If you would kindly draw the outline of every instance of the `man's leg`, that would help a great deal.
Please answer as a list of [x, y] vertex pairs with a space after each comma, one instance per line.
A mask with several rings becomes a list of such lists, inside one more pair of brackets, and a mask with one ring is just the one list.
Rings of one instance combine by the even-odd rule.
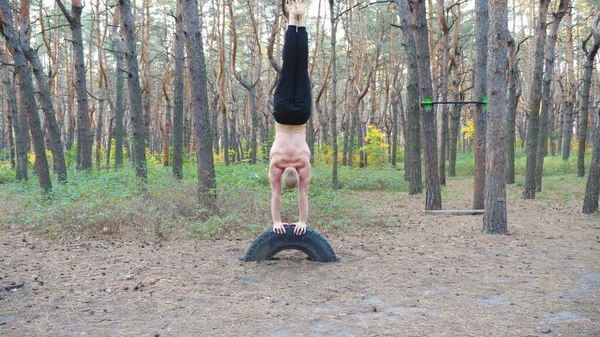
[[300, 113], [298, 114], [303, 116], [310, 113], [312, 101], [311, 96], [310, 80], [308, 72], [308, 35], [305, 26], [301, 26], [306, 19], [305, 18], [306, 14], [303, 14], [299, 23], [296, 41], [296, 49], [297, 57], [296, 55], [295, 84], [295, 110]]
[[295, 91], [295, 72], [297, 61], [297, 53], [296, 49], [297, 43], [297, 35], [296, 31], [297, 27], [290, 25], [286, 32], [283, 50], [283, 62], [274, 96], [274, 107], [276, 114], [279, 114], [283, 117], [293, 111]]

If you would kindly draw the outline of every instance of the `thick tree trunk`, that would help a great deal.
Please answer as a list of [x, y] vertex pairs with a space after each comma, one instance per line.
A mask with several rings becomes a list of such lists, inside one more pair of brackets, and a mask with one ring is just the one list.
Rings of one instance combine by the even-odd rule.
[[[475, 61], [474, 84], [474, 91], [475, 99], [479, 101], [482, 100], [487, 91], [486, 88], [488, 41], [488, 27], [489, 7], [488, 0], [476, 0], [476, 22], [475, 29], [476, 33], [475, 44]], [[485, 201], [485, 193], [486, 169], [485, 165], [486, 161], [487, 113], [482, 104], [476, 104], [474, 111], [474, 121], [475, 129], [474, 140], [475, 172], [474, 176], [473, 209], [483, 209]]]
[[122, 19], [125, 38], [125, 55], [127, 67], [130, 114], [133, 131], [133, 159], [137, 177], [145, 181], [147, 180], [147, 168], [145, 146], [145, 126], [142, 109], [142, 95], [139, 78], [137, 50], [136, 49], [136, 41], [134, 33], [134, 24], [129, 0], [119, 0], [119, 6]]
[[194, 116], [194, 123], [196, 147], [196, 153], [198, 168], [198, 197], [201, 205], [210, 212], [217, 210], [216, 203], [216, 190], [215, 173], [212, 149], [211, 129], [209, 123], [209, 111], [207, 93], [207, 78], [203, 48], [202, 34], [201, 34], [198, 11], [198, 3], [194, 0], [178, 0], [180, 3], [184, 26], [184, 36], [186, 40], [187, 59], [187, 63], [190, 74], [190, 83], [192, 91], [191, 100], [191, 105]]
[[568, 93], [565, 103], [563, 131], [563, 141], [562, 156], [563, 160], [568, 160], [570, 157], [571, 145], [573, 134], [573, 120], [574, 112], [573, 112], [576, 96], [576, 89], [574, 69], [574, 51], [572, 27], [572, 8], [568, 8], [566, 23], [566, 44], [567, 76], [566, 89]]
[[570, 7], [570, 0], [561, 0], [557, 12], [553, 14], [553, 19], [546, 45], [545, 58], [545, 71], [543, 77], [543, 83], [541, 109], [539, 121], [540, 125], [539, 129], [538, 146], [536, 158], [536, 192], [542, 192], [542, 180], [544, 159], [548, 152], [548, 137], [550, 124], [549, 111], [552, 87], [552, 79], [554, 75], [555, 48], [559, 26], [562, 19], [568, 7]]
[[506, 187], [506, 129], [508, 108], [506, 104], [507, 99], [506, 94], [507, 46], [508, 35], [507, 0], [490, 0], [490, 25], [488, 34], [487, 85], [489, 94], [488, 117], [488, 141], [486, 165], [487, 169], [485, 196], [485, 211], [483, 219], [483, 232], [493, 234], [505, 234], [507, 230]]
[[[600, 189], [600, 132], [596, 132], [596, 137], [592, 159], [589, 170], [584, 199], [583, 209], [583, 213], [590, 214], [598, 212]], [[599, 115], [600, 118], [600, 112]]]
[[181, 4], [177, 1], [176, 31], [175, 38], [175, 49], [174, 53], [175, 65], [174, 94], [173, 134], [173, 174], [176, 179], [182, 179], [183, 175], [183, 171], [182, 167], [183, 163], [184, 123], [183, 124], [184, 106], [184, 47], [183, 24], [181, 10]]
[[36, 160], [35, 168], [39, 178], [39, 185], [44, 195], [52, 189], [51, 179], [45, 149], [44, 140], [44, 136], [40, 120], [38, 114], [34, 94], [34, 89], [32, 81], [32, 75], [28, 65], [27, 60], [21, 48], [13, 27], [15, 27], [12, 15], [12, 11], [7, 0], [0, 0], [0, 15], [3, 25], [3, 33], [8, 47], [13, 57], [14, 66], [18, 75], [19, 81], [19, 99], [21, 106], [21, 111], [24, 111], [28, 119]]
[[[585, 70], [583, 80], [583, 90], [581, 96], [581, 106], [579, 134], [579, 145], [577, 163], [577, 172], [578, 176], [583, 177], [585, 174], [585, 153], [587, 142], [589, 111], [590, 94], [593, 70], [594, 60], [600, 46], [600, 34], [598, 31], [598, 24], [600, 21], [600, 13], [598, 13], [592, 24], [592, 34], [584, 43], [583, 49], [586, 54]], [[585, 45], [590, 39], [593, 39], [591, 49], [587, 50]]]
[[[442, 207], [442, 203], [438, 170], [438, 158], [436, 130], [433, 109], [428, 108], [424, 105], [422, 109], [422, 115], [424, 143], [425, 166], [426, 182], [426, 199], [425, 210], [440, 210]], [[433, 99], [433, 91], [430, 67], [430, 63], [428, 43], [429, 39], [428, 34], [426, 18], [426, 13], [424, 0], [411, 0], [411, 9], [414, 13], [415, 25], [415, 35], [419, 73], [420, 92], [422, 99]]]
[[546, 40], [546, 18], [550, 0], [540, 0], [540, 8], [539, 19], [536, 30], [536, 44], [534, 61], [533, 80], [530, 96], [530, 103], [531, 109], [529, 116], [527, 134], [527, 155], [526, 174], [524, 188], [522, 195], [522, 199], [534, 199], [536, 191], [536, 176], [537, 154], [539, 135], [539, 114], [542, 91], [542, 83], [544, 60], [544, 51]]
[[410, 12], [409, 5], [407, 0], [396, 0], [400, 15], [400, 23], [403, 32], [404, 44], [406, 48], [408, 67], [407, 90], [407, 96], [405, 136], [405, 165], [406, 163], [405, 177], [409, 183], [409, 195], [419, 194], [422, 193], [421, 158], [421, 134], [419, 96], [419, 69], [417, 61], [417, 49], [414, 37], [414, 28], [410, 21]]
[[519, 81], [519, 74], [517, 64], [517, 50], [514, 39], [510, 38], [508, 45], [509, 75], [508, 115], [507, 132], [507, 173], [506, 178], [508, 184], [515, 184], [515, 155], [516, 119], [518, 103], [521, 92]]
[[[23, 180], [28, 181], [28, 174], [27, 170], [28, 166], [27, 149], [27, 137], [28, 128], [23, 128], [21, 121], [24, 118], [20, 114], [17, 104], [17, 96], [9, 71], [9, 62], [6, 54], [3, 50], [4, 47], [0, 47], [0, 56], [2, 64], [2, 81], [7, 95], [9, 130], [9, 147], [13, 150], [13, 144], [15, 144], [16, 156], [16, 180], [18, 181]], [[15, 139], [12, 138], [12, 130], [14, 130]]]

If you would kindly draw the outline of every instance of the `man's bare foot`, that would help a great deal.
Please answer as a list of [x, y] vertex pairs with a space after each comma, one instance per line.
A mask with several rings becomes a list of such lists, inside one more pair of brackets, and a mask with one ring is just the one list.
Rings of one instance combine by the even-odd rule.
[[306, 233], [306, 224], [302, 222], [299, 222], [291, 224], [295, 226], [294, 230], [294, 234], [298, 235], [302, 235]]
[[285, 9], [284, 13], [287, 12], [288, 20], [288, 25], [295, 26], [297, 26], [299, 17], [298, 16], [297, 4], [296, 0], [282, 0], [286, 2], [285, 3], [284, 7]]
[[275, 223], [273, 226], [273, 232], [277, 233], [278, 234], [285, 234], [286, 232], [285, 228], [284, 226], [288, 224], [286, 223]]

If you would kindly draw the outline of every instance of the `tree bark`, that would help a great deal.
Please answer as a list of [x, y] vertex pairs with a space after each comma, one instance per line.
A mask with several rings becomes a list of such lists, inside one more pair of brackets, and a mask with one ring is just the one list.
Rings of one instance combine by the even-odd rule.
[[[461, 26], [462, 15], [461, 12], [461, 5], [459, 1], [453, 6], [452, 11], [454, 19], [452, 30], [452, 47], [449, 53], [450, 63], [450, 67], [449, 76], [453, 71], [454, 75], [450, 81], [451, 89], [455, 101], [460, 101], [462, 96], [460, 86], [461, 81], [459, 71], [459, 63], [457, 59], [461, 56], [459, 41]], [[449, 162], [448, 169], [448, 175], [452, 177], [456, 176], [456, 161], [460, 119], [460, 113], [462, 108], [462, 104], [455, 104], [452, 108], [450, 114], [450, 120], [448, 142], [448, 158]]]
[[29, 14], [30, 6], [28, 0], [22, 0], [20, 5], [19, 28], [19, 42], [23, 51], [25, 56], [31, 65], [37, 83], [38, 91], [40, 95], [40, 102], [44, 115], [44, 119], [49, 138], [49, 146], [53, 156], [54, 166], [54, 170], [57, 175], [59, 182], [64, 183], [67, 181], [67, 174], [63, 146], [61, 140], [60, 129], [56, 119], [56, 115], [50, 95], [48, 87], [48, 80], [45, 74], [37, 53], [29, 44], [29, 33], [31, 28], [29, 24]]
[[544, 159], [548, 152], [548, 148], [549, 118], [550, 95], [552, 90], [552, 79], [554, 75], [555, 48], [559, 26], [562, 19], [568, 7], [570, 7], [570, 0], [561, 0], [557, 12], [553, 14], [553, 19], [546, 45], [545, 58], [545, 71], [543, 76], [541, 109], [540, 116], [540, 122], [537, 154], [536, 157], [536, 192], [542, 192], [542, 180]]
[[568, 93], [565, 103], [563, 131], [563, 141], [562, 156], [563, 160], [568, 160], [570, 156], [572, 138], [573, 136], [573, 120], [574, 112], [573, 112], [576, 96], [576, 89], [574, 69], [574, 51], [573, 38], [572, 7], [568, 8], [566, 22], [566, 44], [567, 76], [566, 86]]
[[394, 0], [399, 9], [401, 30], [403, 31], [404, 44], [406, 47], [406, 57], [408, 64], [408, 74], [406, 90], [407, 94], [405, 137], [405, 159], [406, 167], [405, 174], [409, 184], [409, 195], [413, 195], [422, 193], [421, 159], [421, 134], [419, 96], [419, 67], [417, 61], [417, 48], [414, 36], [414, 28], [410, 21], [410, 12], [408, 0]]
[[536, 191], [536, 169], [537, 161], [536, 157], [537, 153], [539, 136], [539, 114], [542, 89], [542, 83], [544, 60], [544, 49], [546, 41], [546, 18], [550, 0], [540, 0], [540, 7], [539, 20], [536, 29], [536, 45], [534, 61], [533, 80], [530, 96], [530, 102], [531, 110], [529, 114], [527, 137], [527, 155], [526, 174], [524, 188], [522, 195], [522, 199], [534, 199]]
[[115, 138], [115, 169], [117, 170], [123, 166], [124, 116], [123, 91], [124, 84], [123, 75], [124, 70], [123, 63], [122, 41], [119, 32], [120, 12], [119, 7], [117, 7], [113, 18], [111, 37], [113, 44], [114, 56], [116, 61], [115, 68]]
[[[442, 101], [447, 101], [448, 97], [449, 77], [450, 73], [449, 60], [449, 30], [446, 18], [446, 10], [444, 4], [444, 0], [437, 0], [437, 9], [438, 21], [442, 34], [440, 45], [440, 50], [441, 54], [439, 57], [441, 62], [440, 73], [440, 88], [439, 96]], [[448, 146], [449, 133], [448, 126], [449, 113], [448, 105], [441, 105], [441, 142], [440, 146], [439, 167], [440, 184], [445, 186], [446, 182], [446, 158]]]
[[72, 33], [73, 55], [75, 70], [75, 75], [74, 84], [77, 97], [77, 115], [78, 121], [77, 125], [78, 159], [79, 169], [84, 170], [92, 169], [92, 136], [90, 130], [89, 105], [87, 96], [86, 73], [84, 58], [82, 30], [81, 17], [83, 9], [83, 5], [81, 0], [72, 0], [71, 14], [68, 13], [61, 0], [56, 0], [64, 15], [69, 23]]
[[44, 136], [40, 120], [37, 111], [32, 80], [32, 76], [27, 61], [13, 27], [15, 27], [11, 10], [9, 5], [8, 0], [0, 0], [0, 16], [2, 24], [1, 29], [6, 41], [8, 47], [13, 57], [14, 65], [19, 78], [19, 98], [22, 110], [26, 114], [29, 124], [36, 160], [35, 167], [38, 175], [40, 187], [44, 196], [51, 191], [52, 187], [47, 158], [45, 150], [44, 140]]
[[[583, 214], [590, 214], [598, 212], [600, 189], [600, 132], [596, 132], [596, 137], [592, 159], [589, 170], [584, 199], [583, 210]], [[600, 111], [599, 116], [600, 118]]]
[[[426, 179], [426, 199], [425, 210], [440, 210], [442, 207], [442, 203], [438, 170], [438, 160], [437, 141], [434, 115], [433, 110], [423, 105], [422, 112], [422, 118], [424, 142], [425, 167]], [[417, 56], [419, 71], [420, 92], [422, 99], [433, 99], [433, 91], [431, 75], [428, 40], [429, 40], [427, 26], [425, 5], [424, 0], [411, 0], [411, 9], [414, 13], [415, 40], [417, 49]]]
[[337, 1], [333, 0], [329, 0], [330, 10], [330, 14], [331, 40], [330, 44], [331, 48], [332, 70], [331, 76], [332, 80], [332, 86], [331, 91], [332, 95], [331, 100], [331, 112], [332, 134], [332, 153], [333, 157], [332, 178], [332, 186], [333, 190], [341, 188], [338, 177], [338, 164], [337, 121], [337, 81], [338, 83], [337, 66], [336, 37], [337, 25], [334, 5]]
[[515, 163], [516, 119], [518, 103], [521, 92], [517, 62], [517, 50], [514, 39], [510, 38], [508, 43], [509, 81], [508, 112], [507, 135], [507, 174], [506, 179], [508, 184], [515, 184]]
[[[577, 172], [578, 176], [583, 177], [585, 174], [585, 153], [587, 142], [590, 94], [594, 61], [596, 55], [600, 46], [600, 34], [598, 31], [598, 24], [600, 21], [600, 13], [598, 13], [595, 18], [592, 24], [592, 32], [588, 38], [583, 42], [583, 49], [586, 55], [585, 70], [583, 80], [583, 90], [581, 96], [581, 106], [579, 134], [579, 145], [577, 163]], [[593, 40], [591, 48], [588, 50], [586, 46], [587, 42], [591, 39]]]
[[[476, 20], [475, 29], [476, 33], [475, 44], [475, 61], [474, 84], [474, 91], [475, 99], [479, 101], [482, 100], [487, 91], [486, 86], [488, 42], [489, 8], [488, 0], [476, 0]], [[487, 113], [482, 104], [476, 104], [474, 110], [474, 120], [475, 132], [474, 136], [475, 168], [474, 180], [473, 203], [473, 209], [484, 209], [485, 197], [486, 166], [485, 168], [486, 161]]]
[[184, 54], [185, 42], [183, 32], [183, 25], [181, 9], [181, 4], [178, 0], [177, 4], [176, 27], [174, 54], [175, 64], [174, 95], [173, 133], [173, 174], [176, 179], [181, 180], [183, 176], [183, 171], [182, 167], [183, 163], [184, 123], [183, 124], [184, 106]]
[[[17, 107], [17, 96], [15, 88], [12, 82], [8, 67], [9, 67], [9, 63], [7, 55], [4, 51], [4, 47], [0, 46], [0, 57], [2, 64], [2, 80], [7, 96], [9, 129], [8, 127], [9, 137], [9, 147], [13, 150], [13, 143], [15, 144], [16, 160], [16, 181], [28, 180], [28, 174], [27, 170], [28, 166], [27, 149], [27, 141], [26, 132], [28, 132], [28, 128], [23, 128], [21, 121], [23, 119]], [[12, 130], [14, 130], [14, 143], [12, 137]]]
[[134, 24], [129, 0], [119, 0], [119, 7], [122, 18], [125, 38], [125, 55], [127, 67], [128, 80], [129, 100], [132, 128], [133, 126], [133, 159], [136, 172], [136, 176], [144, 181], [147, 181], [147, 168], [145, 146], [146, 133], [142, 109], [142, 95], [139, 78], [137, 50], [136, 49], [136, 41], [134, 33]]
[[508, 33], [507, 0], [490, 0], [491, 9], [489, 18], [490, 24], [488, 35], [487, 86], [489, 94], [488, 100], [488, 146], [486, 150], [487, 156], [486, 161], [487, 173], [485, 185], [485, 211], [483, 219], [483, 232], [491, 234], [505, 234], [507, 230], [506, 189], [506, 129], [508, 109], [506, 103], [507, 99], [506, 94], [507, 47]]
[[198, 9], [198, 4], [196, 0], [178, 0], [180, 3], [184, 27], [184, 36], [186, 41], [187, 59], [187, 63], [190, 75], [190, 85], [192, 90], [191, 101], [191, 107], [194, 114], [194, 133], [196, 145], [196, 153], [198, 168], [198, 196], [200, 204], [209, 212], [213, 212], [217, 210], [216, 203], [216, 190], [215, 173], [212, 149], [211, 129], [209, 123], [209, 111], [207, 93], [207, 76], [205, 66], [205, 61], [203, 47], [203, 43], [199, 20]]

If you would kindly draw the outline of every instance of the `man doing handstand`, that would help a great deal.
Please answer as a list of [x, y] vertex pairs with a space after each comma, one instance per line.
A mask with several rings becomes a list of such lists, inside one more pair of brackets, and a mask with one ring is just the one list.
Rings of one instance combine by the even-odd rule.
[[308, 189], [311, 179], [310, 151], [306, 141], [306, 123], [310, 117], [312, 104], [308, 71], [308, 37], [306, 29], [306, 4], [288, 0], [281, 0], [287, 2], [282, 6], [289, 19], [283, 50], [283, 62], [274, 96], [275, 139], [270, 154], [269, 180], [271, 187], [271, 210], [273, 225], [273, 231], [279, 234], [284, 234], [285, 230], [280, 213], [282, 180], [287, 189], [298, 186], [299, 208], [299, 222], [293, 223], [296, 236], [306, 233], [306, 223], [308, 219]]

